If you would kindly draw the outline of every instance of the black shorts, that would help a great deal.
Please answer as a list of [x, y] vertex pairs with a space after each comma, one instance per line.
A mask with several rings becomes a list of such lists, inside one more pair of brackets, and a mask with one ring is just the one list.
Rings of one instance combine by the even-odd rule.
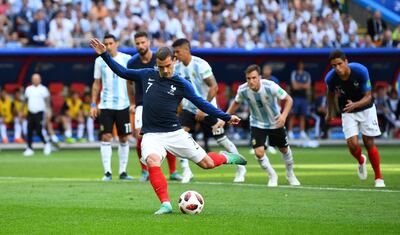
[[121, 110], [101, 109], [100, 112], [99, 118], [100, 126], [100, 130], [102, 134], [107, 133], [113, 133], [113, 129], [114, 123], [115, 123], [117, 130], [119, 136], [123, 136], [132, 133], [132, 129], [130, 119], [129, 107], [125, 109]]
[[[191, 131], [194, 131], [197, 120], [196, 122], [195, 116], [196, 115], [191, 112], [186, 110], [183, 110], [180, 114], [179, 116], [181, 124], [184, 127], [190, 128]], [[214, 126], [218, 121], [218, 119], [214, 117], [208, 115], [206, 116], [205, 116], [204, 120], [200, 122], [202, 126], [202, 128], [205, 128], [207, 132], [208, 131], [212, 131], [212, 126]]]
[[284, 127], [277, 129], [262, 129], [254, 127], [251, 127], [251, 132], [252, 144], [253, 148], [256, 148], [261, 146], [265, 146], [266, 139], [268, 136], [268, 144], [271, 146], [276, 146], [280, 148], [289, 146], [288, 141], [286, 130]]

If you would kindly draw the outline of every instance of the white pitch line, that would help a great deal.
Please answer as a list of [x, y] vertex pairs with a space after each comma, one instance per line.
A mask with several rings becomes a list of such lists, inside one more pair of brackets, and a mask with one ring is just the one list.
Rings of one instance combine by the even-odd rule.
[[[303, 189], [308, 190], [331, 191], [339, 191], [362, 192], [371, 192], [396, 193], [400, 193], [400, 190], [381, 189], [359, 188], [342, 188], [328, 187], [306, 186], [297, 186], [281, 185], [276, 188], [281, 188], [298, 190]], [[69, 181], [88, 182], [103, 182], [99, 179], [83, 178], [52, 178], [20, 177], [16, 177], [0, 176], [0, 181], [13, 180], [41, 181], [56, 181], [65, 182]], [[260, 184], [238, 183], [211, 182], [192, 182], [186, 185], [194, 184], [201, 185], [217, 185], [243, 187], [256, 187], [270, 189], [274, 188], [268, 188], [266, 184]], [[178, 182], [168, 182], [171, 184], [181, 184]], [[128, 181], [124, 181], [125, 183], [129, 183]], [[121, 180], [116, 182], [122, 182]]]

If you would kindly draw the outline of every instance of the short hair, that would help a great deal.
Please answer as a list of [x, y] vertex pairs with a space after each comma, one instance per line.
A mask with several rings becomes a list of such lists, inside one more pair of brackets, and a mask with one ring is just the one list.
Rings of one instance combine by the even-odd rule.
[[172, 45], [173, 48], [178, 47], [183, 45], [187, 45], [190, 50], [191, 48], [190, 42], [186, 39], [184, 38], [180, 38], [180, 39], [175, 40]]
[[104, 40], [112, 38], [114, 41], [117, 41], [116, 37], [112, 34], [107, 34], [104, 36]]
[[134, 38], [135, 39], [142, 37], [149, 38], [147, 33], [143, 31], [138, 31], [140, 32], [135, 33]]
[[340, 50], [337, 49], [337, 50], [332, 51], [329, 56], [329, 61], [339, 58], [343, 60], [346, 60], [347, 58], [344, 52]]
[[254, 71], [257, 71], [258, 74], [261, 74], [260, 70], [261, 71], [259, 66], [257, 64], [253, 64], [249, 66], [248, 66], [245, 71], [245, 73], [246, 75]]
[[169, 57], [173, 58], [174, 54], [174, 52], [172, 48], [167, 46], [162, 46], [164, 47], [160, 47], [157, 51], [156, 54], [156, 58], [160, 60], [164, 60]]

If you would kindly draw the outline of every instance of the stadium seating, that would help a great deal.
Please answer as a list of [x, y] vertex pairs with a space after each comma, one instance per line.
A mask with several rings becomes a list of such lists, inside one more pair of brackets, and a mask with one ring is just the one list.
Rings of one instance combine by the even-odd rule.
[[71, 83], [70, 88], [71, 91], [75, 91], [78, 92], [79, 96], [82, 97], [83, 97], [83, 96], [85, 92], [87, 87], [86, 84], [82, 83]]
[[53, 82], [55, 83], [50, 83], [48, 87], [49, 89], [49, 91], [52, 96], [54, 95], [58, 95], [63, 93], [64, 89], [64, 84], [60, 82]]
[[7, 93], [12, 94], [18, 89], [21, 87], [19, 84], [15, 83], [8, 83], [4, 85], [4, 89]]

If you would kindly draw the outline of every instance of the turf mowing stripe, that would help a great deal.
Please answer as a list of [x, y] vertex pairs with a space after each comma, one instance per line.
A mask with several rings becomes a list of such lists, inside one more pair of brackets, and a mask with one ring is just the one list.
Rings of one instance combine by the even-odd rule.
[[[344, 188], [324, 187], [302, 186], [295, 186], [281, 185], [276, 188], [281, 188], [298, 190], [301, 189], [309, 190], [332, 191], [342, 191], [365, 192], [374, 192], [395, 193], [400, 193], [400, 190], [376, 189], [349, 188]], [[6, 177], [2, 176], [4, 177], [0, 177], [0, 181], [14, 180], [29, 181], [63, 181], [67, 182], [68, 181], [91, 182], [103, 182], [99, 179], [71, 178], [46, 178], [24, 177]], [[263, 187], [267, 188], [266, 184], [258, 184], [238, 183], [234, 183], [212, 182], [191, 182], [192, 184], [205, 185], [221, 185], [228, 186], [251, 187]], [[171, 184], [181, 184], [178, 182], [168, 182]], [[126, 181], [118, 181], [116, 182], [129, 183], [133, 183]], [[104, 183], [109, 183], [108, 181]]]

